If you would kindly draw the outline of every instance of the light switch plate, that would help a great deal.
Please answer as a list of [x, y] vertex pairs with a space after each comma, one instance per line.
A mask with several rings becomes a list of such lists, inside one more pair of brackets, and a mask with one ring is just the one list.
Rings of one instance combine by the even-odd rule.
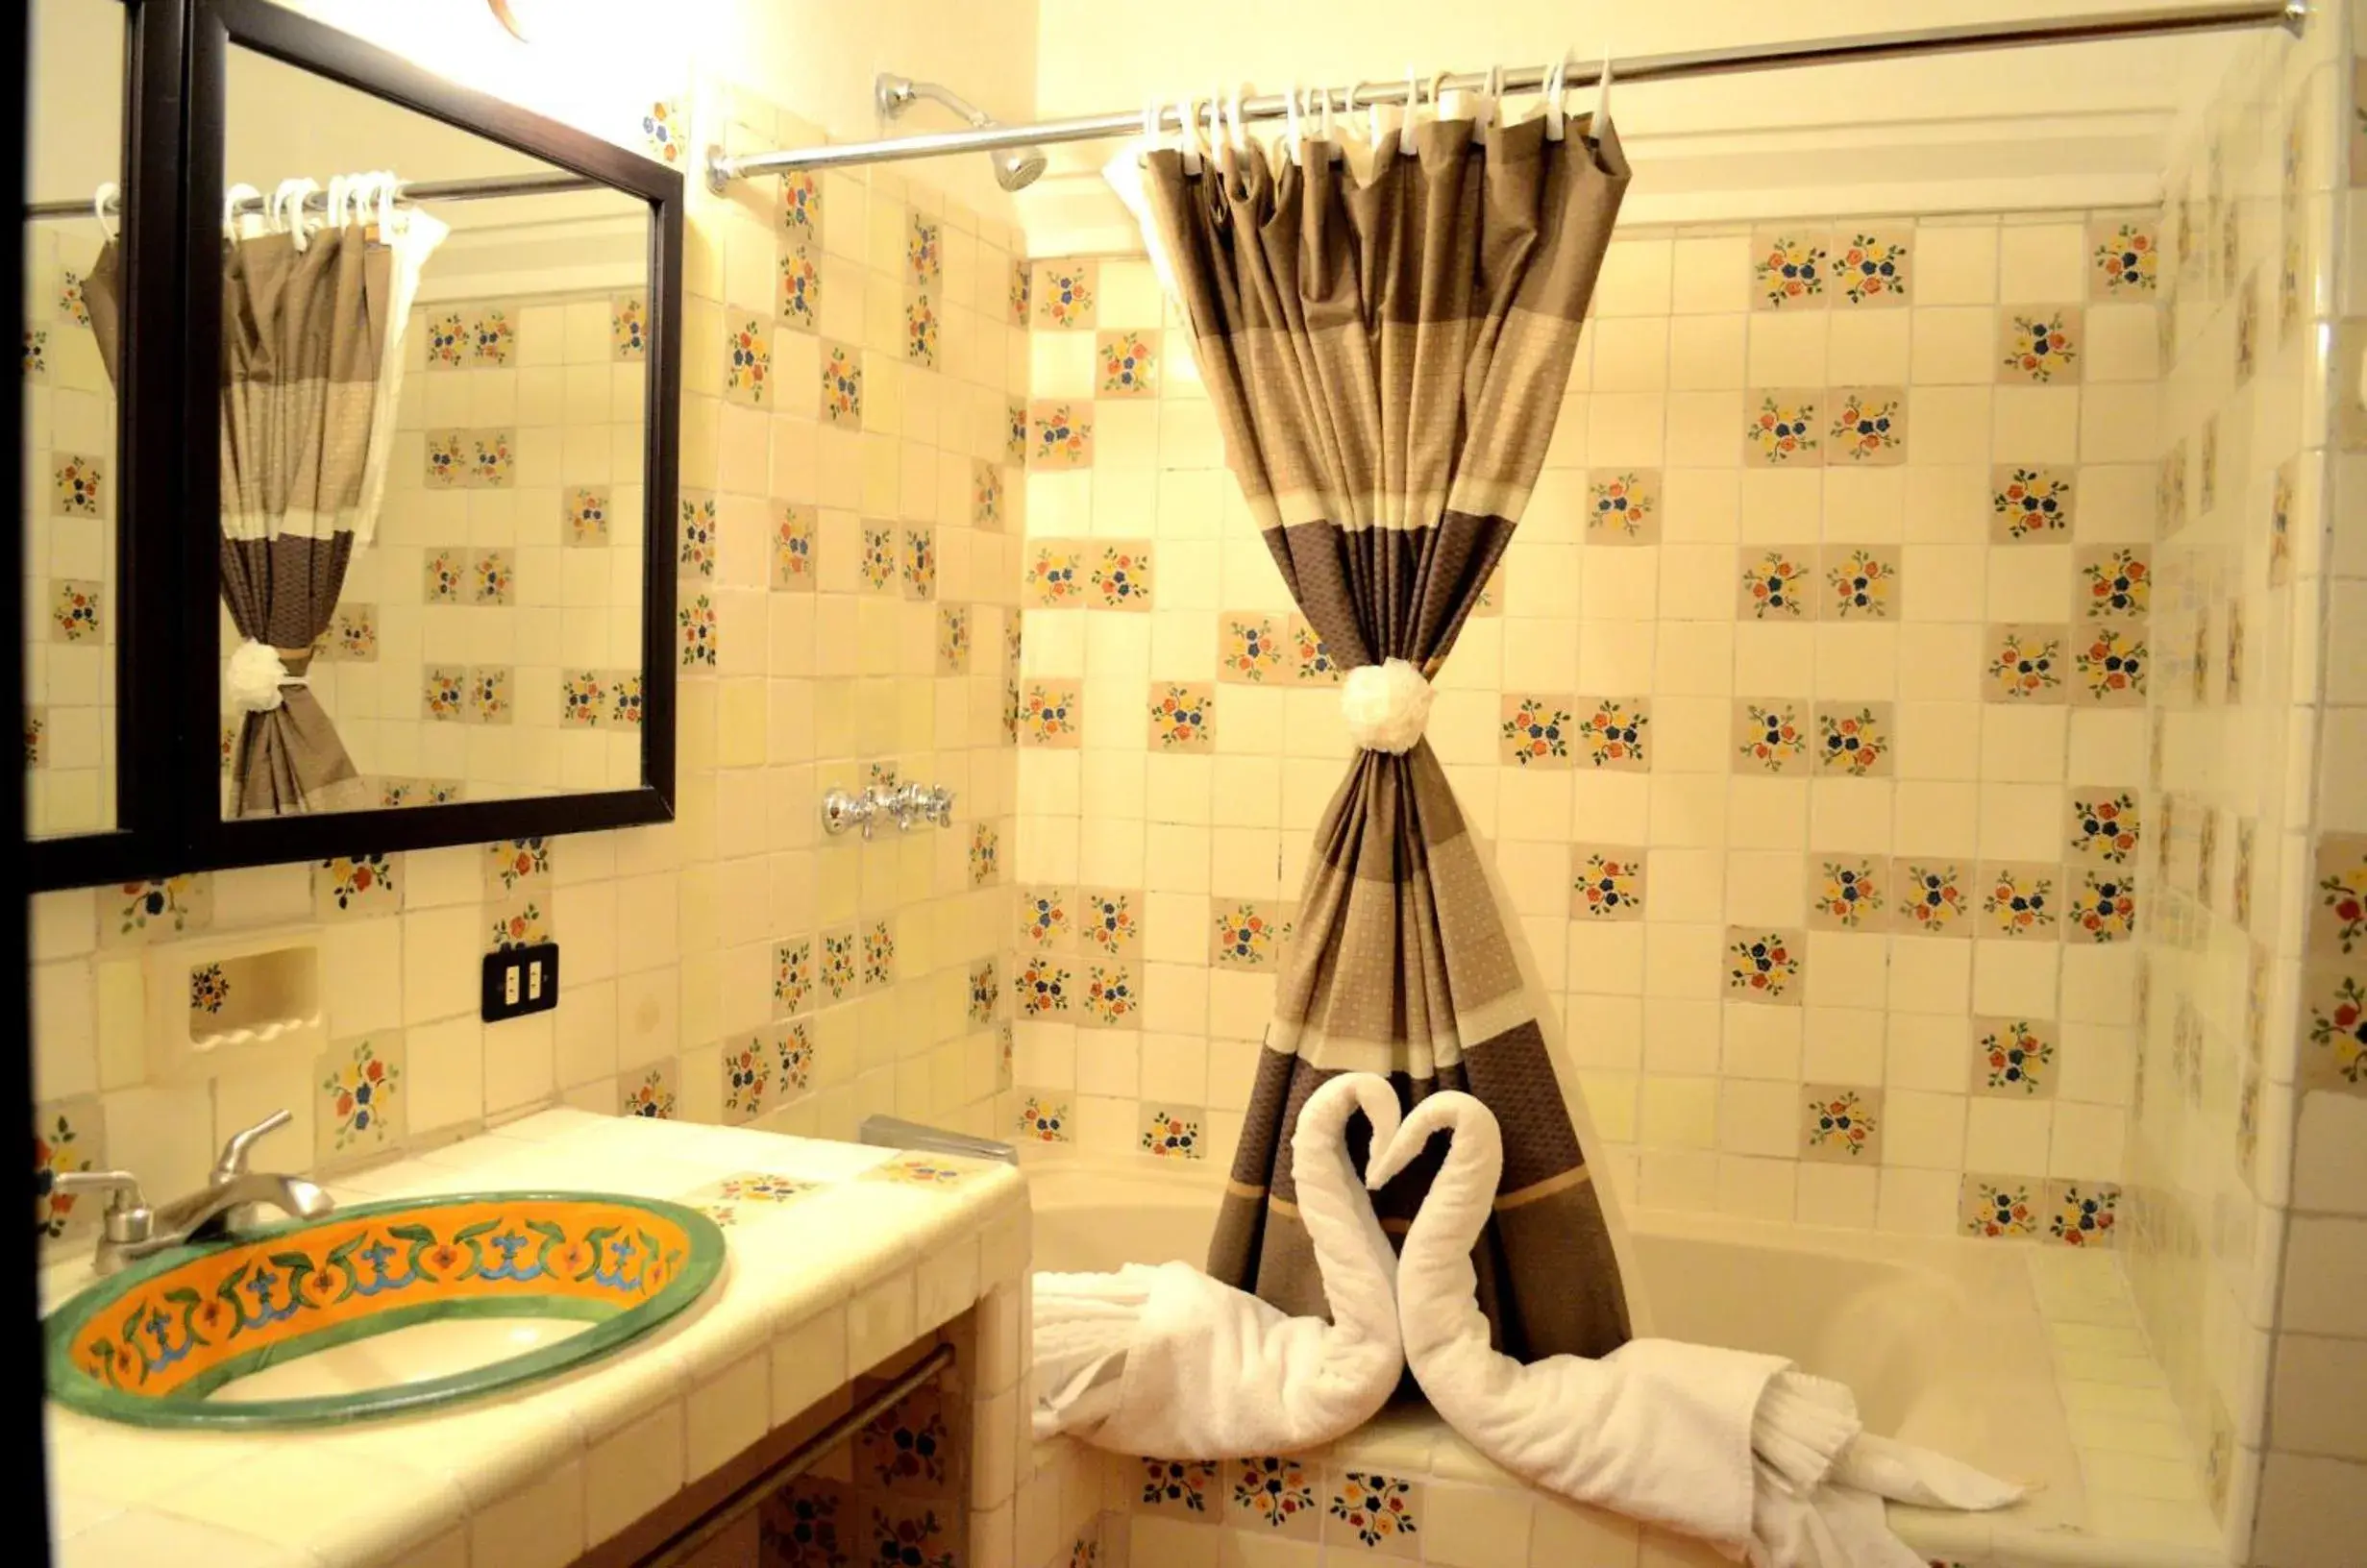
[[557, 1004], [559, 951], [556, 943], [549, 943], [499, 949], [483, 956], [481, 1017], [485, 1022], [500, 1021], [555, 1008]]

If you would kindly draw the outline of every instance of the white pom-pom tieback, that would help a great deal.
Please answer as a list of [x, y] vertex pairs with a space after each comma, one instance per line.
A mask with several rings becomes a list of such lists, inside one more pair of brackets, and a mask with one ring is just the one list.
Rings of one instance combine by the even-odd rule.
[[268, 712], [280, 708], [284, 703], [283, 687], [308, 685], [307, 677], [289, 673], [278, 649], [251, 638], [241, 644], [229, 660], [226, 681], [229, 698], [241, 712]]
[[1414, 664], [1400, 658], [1390, 658], [1378, 665], [1361, 666], [1346, 673], [1342, 695], [1342, 712], [1350, 735], [1360, 747], [1398, 756], [1411, 749], [1423, 734], [1433, 696], [1432, 687]]

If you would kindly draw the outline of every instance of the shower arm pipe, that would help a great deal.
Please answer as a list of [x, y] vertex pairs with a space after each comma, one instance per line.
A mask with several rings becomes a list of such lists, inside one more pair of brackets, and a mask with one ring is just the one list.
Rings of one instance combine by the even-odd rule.
[[[2298, 36], [2311, 12], [2306, 0], [2256, 0], [2248, 4], [2136, 9], [2043, 19], [1908, 29], [1827, 38], [1695, 50], [1620, 59], [1608, 62], [1614, 83], [1626, 85], [1982, 50], [2113, 40], [2251, 28], [2281, 27]], [[1140, 135], [1147, 122], [1140, 109], [1098, 115], [732, 156], [712, 145], [705, 152], [705, 179], [710, 189], [721, 195], [732, 182], [772, 174], [922, 159], [960, 153]], [[1424, 89], [1406, 83], [1365, 83], [1352, 87], [1315, 89], [1338, 109], [1402, 104]], [[1288, 99], [1270, 93], [1241, 100], [1241, 119], [1266, 121], [1286, 117]], [[1547, 66], [1503, 69], [1498, 85], [1506, 92], [1535, 91], [1544, 85]], [[1441, 77], [1439, 90], [1480, 90], [1489, 84], [1489, 72], [1467, 72]], [[1572, 62], [1566, 69], [1566, 86], [1579, 89], [1600, 81], [1604, 66]], [[1155, 110], [1160, 130], [1180, 130], [1182, 110], [1171, 102]]]

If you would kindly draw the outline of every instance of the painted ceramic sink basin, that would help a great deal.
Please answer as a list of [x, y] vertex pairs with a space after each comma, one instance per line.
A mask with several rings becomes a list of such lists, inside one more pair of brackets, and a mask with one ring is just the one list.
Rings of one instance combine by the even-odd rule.
[[663, 1201], [594, 1193], [494, 1192], [376, 1203], [245, 1235], [232, 1241], [172, 1250], [92, 1286], [45, 1321], [48, 1395], [91, 1415], [149, 1426], [239, 1428], [312, 1425], [419, 1411], [578, 1367], [615, 1353], [698, 1299], [716, 1280], [726, 1251], [721, 1230], [703, 1213]]

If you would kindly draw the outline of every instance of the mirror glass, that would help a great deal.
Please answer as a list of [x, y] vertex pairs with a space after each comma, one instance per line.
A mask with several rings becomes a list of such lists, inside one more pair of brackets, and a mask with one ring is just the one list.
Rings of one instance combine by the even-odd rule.
[[[644, 490], [653, 212], [638, 196], [592, 185], [555, 192], [516, 188], [568, 171], [257, 53], [231, 51], [224, 174], [237, 210], [223, 247], [222, 813], [243, 819], [636, 787], [641, 782]], [[293, 212], [300, 180], [318, 182], [299, 231]], [[438, 191], [456, 181], [495, 184], [499, 193]], [[409, 194], [382, 204], [377, 194], [390, 172]]]
[[94, 208], [101, 187], [122, 180], [125, 8], [116, 0], [33, 0], [28, 209], [22, 219], [23, 538], [25, 672], [23, 724], [28, 831], [38, 838], [106, 831], [116, 823], [113, 586], [118, 573], [117, 428], [113, 367], [118, 341], [111, 208], [104, 224]]

